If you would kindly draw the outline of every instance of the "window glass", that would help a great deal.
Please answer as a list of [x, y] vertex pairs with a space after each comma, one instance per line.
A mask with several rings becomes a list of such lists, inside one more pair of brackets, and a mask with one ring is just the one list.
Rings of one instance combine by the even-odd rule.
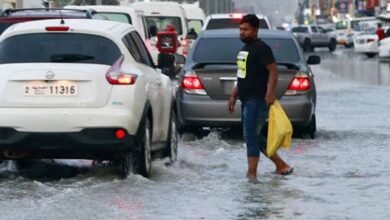
[[[228, 18], [224, 19], [213, 19], [209, 20], [209, 21], [206, 28], [207, 30], [212, 29], [221, 29], [234, 28], [238, 28], [241, 19], [239, 18]], [[269, 29], [268, 25], [265, 19], [259, 19], [260, 23], [260, 28], [265, 29]]]
[[131, 18], [126, 14], [122, 13], [117, 13], [101, 12], [96, 13], [104, 16], [109, 19], [107, 20], [116, 21], [118, 22], [132, 24]]
[[154, 36], [157, 32], [164, 31], [167, 29], [167, 26], [172, 25], [178, 34], [178, 35], [182, 35], [183, 34], [181, 21], [180, 17], [168, 17], [160, 16], [152, 17], [148, 16], [147, 18], [146, 16], [146, 21], [149, 32], [151, 34]]
[[308, 33], [308, 31], [307, 27], [294, 27], [293, 29], [292, 27], [292, 32], [295, 33]]
[[0, 64], [7, 63], [46, 63], [50, 62], [57, 63], [82, 63], [101, 64], [112, 65], [122, 54], [120, 50], [114, 42], [107, 38], [95, 35], [88, 34], [64, 33], [38, 33], [34, 34], [29, 34], [17, 35], [9, 38], [0, 43]]
[[202, 28], [203, 22], [200, 20], [188, 20], [188, 29], [189, 31], [192, 27], [194, 29], [197, 34], [199, 34]]
[[137, 32], [133, 31], [132, 33], [131, 31], [131, 36], [133, 39], [141, 56], [142, 62], [143, 63], [149, 66], [154, 67], [153, 62], [149, 53], [144, 43], [141, 38]]
[[126, 35], [122, 40], [128, 50], [133, 57], [136, 62], [142, 63], [142, 60], [141, 55], [138, 50], [136, 46], [134, 41], [130, 35], [130, 33]]
[[[237, 55], [241, 49], [244, 45], [239, 38], [204, 38], [200, 39], [196, 46], [193, 57], [194, 61], [199, 62], [230, 62], [235, 63]], [[270, 46], [274, 54], [276, 61], [279, 62], [296, 63], [300, 61], [298, 50], [296, 45], [292, 39], [271, 39], [263, 38], [262, 40]], [[228, 47], [225, 45], [229, 45]]]

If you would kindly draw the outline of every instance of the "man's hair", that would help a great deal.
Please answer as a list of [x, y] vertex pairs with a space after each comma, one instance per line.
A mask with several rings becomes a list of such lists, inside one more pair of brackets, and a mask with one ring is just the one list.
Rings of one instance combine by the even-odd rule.
[[251, 24], [249, 25], [257, 29], [259, 28], [260, 22], [258, 18], [255, 14], [248, 14], [244, 16], [243, 16], [240, 22], [240, 24], [247, 23]]

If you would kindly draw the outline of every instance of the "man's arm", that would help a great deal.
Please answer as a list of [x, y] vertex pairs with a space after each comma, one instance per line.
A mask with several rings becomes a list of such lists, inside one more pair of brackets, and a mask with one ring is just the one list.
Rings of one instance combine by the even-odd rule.
[[234, 86], [231, 96], [228, 103], [228, 112], [233, 113], [234, 111], [234, 107], [236, 103], [239, 93], [238, 91], [238, 87], [236, 86]]
[[273, 63], [266, 65], [266, 67], [269, 73], [269, 75], [267, 87], [267, 92], [265, 98], [265, 100], [268, 106], [270, 106], [274, 102], [276, 98], [275, 95], [275, 91], [278, 79], [278, 74], [277, 65], [274, 61]]

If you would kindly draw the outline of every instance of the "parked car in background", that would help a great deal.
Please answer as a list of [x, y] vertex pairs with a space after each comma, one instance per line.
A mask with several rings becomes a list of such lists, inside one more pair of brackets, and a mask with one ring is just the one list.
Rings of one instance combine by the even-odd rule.
[[387, 37], [379, 42], [378, 53], [378, 55], [381, 60], [385, 60], [389, 61], [390, 59], [390, 37]]
[[128, 6], [123, 6], [101, 5], [85, 5], [79, 6], [73, 5], [69, 5], [64, 7], [67, 9], [72, 9], [93, 10], [94, 13], [105, 17], [109, 20], [114, 21], [130, 24], [137, 30], [140, 35], [149, 48], [150, 46], [148, 40], [149, 40], [149, 36], [144, 15], [142, 11], [138, 11]]
[[[202, 29], [202, 30], [223, 29], [238, 28], [240, 20], [242, 19], [243, 15], [244, 14], [238, 13], [233, 13], [229, 14], [215, 14], [209, 15], [206, 19], [206, 21]], [[266, 16], [261, 15], [257, 15], [260, 21], [260, 28], [263, 29], [271, 29], [271, 26]]]
[[326, 47], [330, 49], [328, 50], [332, 52], [336, 49], [337, 43], [336, 38], [337, 37], [332, 34], [327, 33], [323, 28], [316, 25], [300, 25], [302, 26], [297, 26], [292, 28], [291, 31], [296, 38], [303, 49], [305, 51], [311, 51], [315, 49], [315, 47]]
[[37, 20], [65, 18], [69, 19], [73, 18], [74, 19], [105, 19], [102, 17], [97, 15], [91, 10], [70, 10], [66, 9], [44, 8], [31, 8], [29, 9], [7, 9], [3, 11], [0, 17], [0, 34], [6, 30], [6, 29], [14, 24], [22, 22]]
[[[236, 74], [236, 57], [244, 44], [239, 38], [239, 29], [225, 29], [223, 30], [207, 30], [202, 32], [188, 55], [186, 63], [178, 79], [178, 89], [176, 94], [178, 123], [181, 131], [194, 130], [204, 127], [230, 127], [241, 126], [241, 115], [238, 103], [233, 114], [228, 113], [226, 106], [237, 79]], [[295, 128], [314, 136], [316, 129], [316, 88], [312, 71], [307, 64], [318, 64], [321, 59], [317, 56], [310, 56], [306, 63], [298, 43], [290, 32], [274, 30], [262, 30], [259, 37], [269, 45], [273, 51], [278, 65], [279, 77], [276, 90], [276, 94]]]
[[355, 36], [354, 43], [354, 50], [356, 53], [360, 53], [364, 54], [368, 57], [370, 58], [375, 56], [377, 55], [379, 50], [378, 47], [378, 36], [374, 33], [368, 33], [364, 34], [360, 34]]
[[188, 32], [186, 17], [184, 10], [179, 3], [173, 2], [136, 2], [128, 5], [138, 11], [142, 11], [144, 14], [149, 34], [151, 38], [151, 53], [154, 61], [156, 62], [159, 52], [156, 46], [157, 40], [157, 33], [161, 31], [166, 31], [168, 27], [173, 27], [177, 33], [180, 45], [177, 52], [182, 55], [186, 55], [189, 45], [186, 39], [186, 36]]
[[359, 24], [359, 30], [361, 31], [355, 34], [354, 42], [354, 46], [355, 52], [364, 54], [368, 57], [373, 57], [377, 55], [379, 50], [378, 48], [379, 44], [379, 38], [376, 32], [379, 21], [375, 20], [373, 21], [361, 21]]
[[355, 34], [361, 32], [360, 26], [360, 22], [376, 22], [376, 18], [374, 17], [363, 17], [359, 18], [356, 18], [340, 20], [341, 21], [336, 22], [336, 28], [337, 40], [338, 44], [344, 45], [345, 47], [350, 48], [354, 46], [354, 42]]
[[26, 22], [16, 25], [6, 30], [0, 37], [0, 84], [2, 88], [0, 95], [0, 159], [22, 160], [32, 158], [46, 158], [110, 160], [119, 166], [121, 176], [126, 177], [132, 167], [134, 172], [147, 177], [151, 175], [151, 160], [158, 156], [169, 156], [172, 162], [176, 159], [177, 147], [176, 118], [172, 107], [174, 104], [170, 78], [162, 74], [156, 69], [142, 40], [135, 28], [128, 24], [118, 22], [81, 19], [58, 19]]

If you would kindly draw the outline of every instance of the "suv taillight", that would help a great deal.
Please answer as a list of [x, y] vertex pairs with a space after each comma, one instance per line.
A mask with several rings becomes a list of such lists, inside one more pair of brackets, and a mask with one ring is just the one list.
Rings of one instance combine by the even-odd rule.
[[182, 87], [186, 93], [190, 94], [205, 95], [207, 94], [204, 87], [196, 74], [192, 72], [189, 72], [185, 74], [182, 79]]
[[44, 29], [46, 29], [46, 31], [69, 31], [70, 28], [66, 26], [48, 26]]
[[305, 93], [310, 90], [310, 84], [311, 84], [309, 76], [306, 75], [301, 73], [297, 73], [291, 81], [289, 86], [285, 94], [286, 95], [296, 95], [300, 94]]
[[131, 85], [135, 83], [137, 78], [137, 76], [136, 74], [132, 74], [124, 73], [121, 71], [121, 66], [124, 60], [124, 58], [122, 55], [110, 68], [107, 72], [106, 74], [106, 78], [109, 83], [113, 85]]

